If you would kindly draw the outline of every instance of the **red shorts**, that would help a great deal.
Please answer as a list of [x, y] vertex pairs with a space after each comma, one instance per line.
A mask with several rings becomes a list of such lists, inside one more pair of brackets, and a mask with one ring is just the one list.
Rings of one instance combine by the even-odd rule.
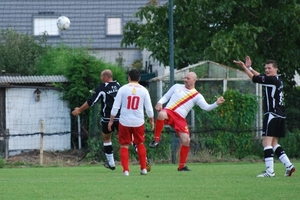
[[181, 133], [185, 133], [189, 134], [189, 131], [187, 123], [185, 118], [182, 118], [180, 115], [173, 111], [168, 109], [164, 109], [165, 112], [166, 110], [169, 119], [164, 121], [166, 122], [165, 123], [169, 125], [174, 128], [177, 134], [180, 132]]
[[144, 128], [144, 124], [138, 127], [131, 127], [123, 126], [119, 121], [119, 129], [118, 136], [119, 144], [122, 145], [131, 144], [133, 139], [134, 144], [139, 144], [144, 142], [145, 140], [144, 134], [145, 134]]

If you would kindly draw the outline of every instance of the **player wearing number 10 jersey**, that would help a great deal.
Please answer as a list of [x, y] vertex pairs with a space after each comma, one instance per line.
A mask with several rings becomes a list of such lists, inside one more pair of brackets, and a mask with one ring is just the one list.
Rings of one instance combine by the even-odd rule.
[[134, 69], [129, 72], [128, 77], [129, 83], [121, 87], [118, 92], [115, 99], [111, 113], [110, 121], [108, 125], [108, 130], [113, 123], [114, 119], [120, 109], [119, 128], [119, 133], [118, 137], [120, 146], [120, 154], [121, 164], [123, 168], [123, 175], [128, 176], [129, 174], [129, 157], [128, 148], [132, 142], [137, 145], [137, 151], [140, 164], [141, 175], [147, 175], [146, 164], [146, 149], [144, 145], [145, 138], [144, 135], [145, 134], [144, 127], [144, 108], [148, 117], [149, 117], [152, 128], [153, 131], [154, 127], [154, 114], [152, 105], [149, 93], [147, 89], [138, 83], [140, 79], [140, 74], [138, 70]]

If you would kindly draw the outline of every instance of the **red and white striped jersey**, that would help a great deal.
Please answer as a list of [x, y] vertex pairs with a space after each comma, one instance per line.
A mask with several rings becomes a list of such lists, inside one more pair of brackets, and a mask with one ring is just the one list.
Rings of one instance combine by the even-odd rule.
[[168, 91], [168, 92], [157, 102], [163, 104], [169, 101], [166, 106], [165, 108], [172, 110], [177, 113], [182, 117], [185, 118], [191, 109], [196, 105], [197, 105], [202, 109], [208, 111], [212, 110], [218, 106], [216, 102], [212, 104], [208, 104], [204, 98], [195, 88], [191, 89], [187, 89], [183, 84], [174, 84]]

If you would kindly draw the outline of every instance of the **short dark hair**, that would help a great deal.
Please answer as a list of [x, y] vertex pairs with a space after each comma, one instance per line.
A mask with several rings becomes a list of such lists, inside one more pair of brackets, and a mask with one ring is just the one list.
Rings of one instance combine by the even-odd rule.
[[278, 68], [278, 66], [275, 60], [269, 60], [264, 64], [273, 64], [271, 65], [275, 68]]
[[130, 77], [131, 81], [139, 81], [140, 79], [140, 73], [137, 69], [133, 69], [129, 71], [128, 76]]

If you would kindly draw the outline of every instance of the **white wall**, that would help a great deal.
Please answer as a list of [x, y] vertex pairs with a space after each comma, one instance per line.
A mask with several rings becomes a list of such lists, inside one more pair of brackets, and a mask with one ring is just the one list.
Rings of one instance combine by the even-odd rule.
[[165, 67], [156, 60], [152, 59], [154, 58], [149, 57], [151, 54], [152, 53], [146, 50], [143, 50], [142, 53], [142, 57], [145, 64], [145, 61], [150, 62], [152, 65], [152, 72], [157, 73], [155, 74], [159, 77], [169, 73], [169, 66]]
[[[42, 132], [46, 133], [53, 133], [70, 132], [67, 134], [48, 136], [44, 136], [44, 150], [65, 150], [71, 148], [71, 119], [70, 110], [67, 104], [60, 99], [60, 94], [57, 90], [51, 89], [39, 89], [41, 92], [40, 97], [40, 101], [36, 101], [34, 91], [38, 88], [6, 88], [6, 127], [9, 131], [9, 135], [24, 134], [29, 134]], [[38, 149], [40, 148], [40, 135], [10, 137], [9, 142], [9, 151], [14, 151]], [[41, 125], [43, 121], [43, 128]]]
[[126, 68], [130, 68], [131, 66], [134, 62], [136, 60], [142, 59], [140, 50], [134, 49], [130, 49], [126, 50], [122, 49], [118, 49], [114, 50], [97, 50], [90, 52], [92, 56], [93, 55], [97, 58], [103, 58], [105, 62], [114, 63], [116, 63], [116, 59], [119, 58], [119, 53], [121, 53], [124, 60], [123, 66]]
[[120, 57], [119, 56], [119, 53], [122, 53], [122, 56], [124, 60], [123, 66], [127, 69], [129, 69], [134, 62], [135, 60], [139, 60], [142, 59], [143, 65], [144, 68], [145, 66], [146, 61], [152, 65], [152, 72], [157, 74], [155, 75], [160, 76], [162, 76], [169, 73], [169, 66], [165, 67], [158, 62], [159, 61], [152, 59], [154, 58], [149, 58], [150, 54], [150, 52], [145, 50], [141, 51], [136, 49], [128, 49], [124, 50], [120, 49], [121, 50], [97, 50], [90, 52], [92, 56], [93, 55], [97, 58], [104, 58], [105, 62], [116, 63], [116, 58]]

